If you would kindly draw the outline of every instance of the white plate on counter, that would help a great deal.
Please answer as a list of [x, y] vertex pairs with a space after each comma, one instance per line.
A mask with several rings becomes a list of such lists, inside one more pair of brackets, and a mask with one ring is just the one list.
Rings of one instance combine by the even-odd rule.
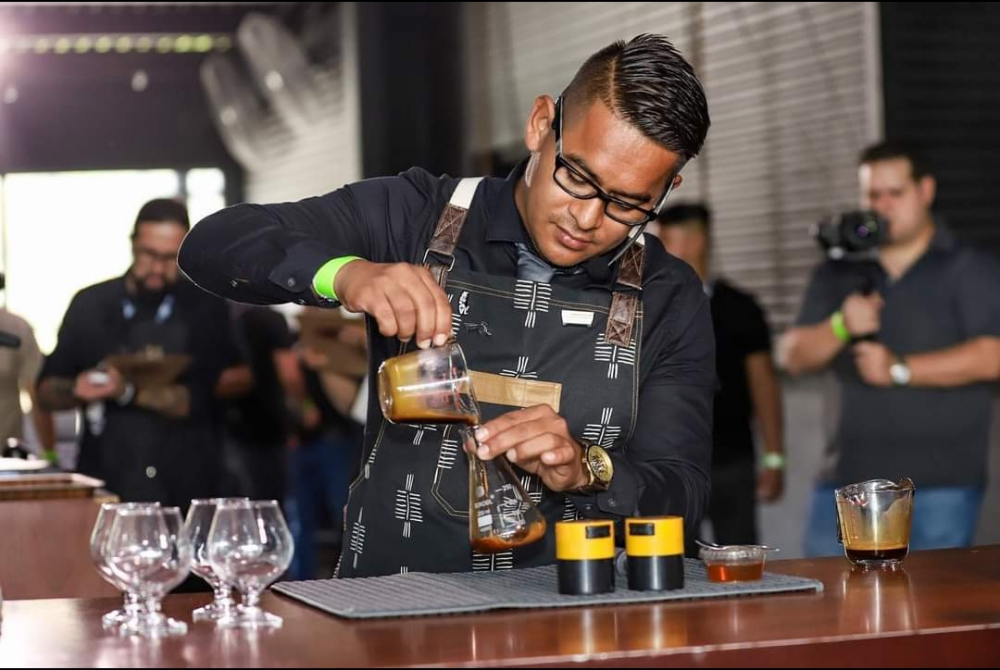
[[50, 466], [50, 462], [44, 459], [27, 460], [16, 458], [0, 458], [0, 471], [22, 471], [26, 472], [42, 470]]

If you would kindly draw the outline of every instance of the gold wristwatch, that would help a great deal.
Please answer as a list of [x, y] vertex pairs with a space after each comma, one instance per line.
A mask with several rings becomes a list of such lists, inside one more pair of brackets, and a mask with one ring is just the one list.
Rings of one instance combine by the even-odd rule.
[[582, 460], [584, 469], [588, 476], [588, 483], [576, 492], [589, 495], [596, 493], [607, 491], [610, 486], [614, 470], [612, 459], [606, 450], [600, 446], [586, 440], [578, 440], [583, 448]]

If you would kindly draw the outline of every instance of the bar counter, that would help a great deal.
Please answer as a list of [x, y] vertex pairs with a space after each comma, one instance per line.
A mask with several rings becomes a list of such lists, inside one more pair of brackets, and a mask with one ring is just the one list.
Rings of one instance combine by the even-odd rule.
[[[342, 620], [273, 593], [265, 594], [262, 605], [285, 619], [283, 628], [273, 632], [217, 631], [212, 624], [194, 623], [185, 637], [157, 640], [121, 638], [101, 631], [100, 615], [120, 604], [118, 598], [4, 601], [0, 634], [0, 667], [218, 667], [551, 666], [637, 667], [690, 666], [1000, 666], [1000, 546], [912, 553], [898, 572], [856, 572], [844, 558], [769, 562], [769, 571], [815, 578], [824, 582], [824, 592], [640, 605], [574, 608], [418, 618], [357, 621]], [[190, 611], [208, 601], [210, 594], [170, 595], [163, 606], [168, 615], [190, 622]]]

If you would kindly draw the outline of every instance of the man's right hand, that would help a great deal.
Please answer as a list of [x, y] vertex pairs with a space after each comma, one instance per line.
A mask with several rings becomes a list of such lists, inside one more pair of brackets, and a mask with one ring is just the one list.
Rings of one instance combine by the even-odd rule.
[[884, 304], [882, 297], [876, 293], [866, 296], [859, 293], [853, 293], [846, 298], [841, 309], [844, 315], [844, 323], [849, 333], [855, 337], [859, 337], [876, 333], [880, 330], [880, 314]]
[[336, 275], [334, 290], [341, 303], [350, 311], [367, 313], [375, 319], [383, 336], [396, 337], [406, 342], [415, 337], [419, 348], [444, 344], [451, 335], [451, 307], [444, 292], [426, 268], [405, 263], [380, 264], [357, 259], [341, 268]]
[[81, 373], [77, 376], [73, 390], [73, 394], [76, 399], [84, 403], [117, 398], [121, 397], [125, 390], [125, 381], [121, 373], [114, 368], [109, 368], [102, 370], [88, 370]]

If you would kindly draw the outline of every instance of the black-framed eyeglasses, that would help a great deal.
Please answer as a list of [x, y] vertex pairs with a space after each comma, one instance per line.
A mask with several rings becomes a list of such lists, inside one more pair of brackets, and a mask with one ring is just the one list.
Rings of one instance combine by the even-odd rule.
[[178, 252], [174, 252], [166, 254], [161, 254], [154, 250], [134, 244], [133, 247], [133, 253], [137, 260], [140, 258], [150, 263], [157, 262], [166, 264], [177, 263]]
[[553, 179], [566, 193], [575, 198], [584, 200], [598, 198], [604, 201], [604, 213], [614, 221], [630, 226], [644, 225], [659, 215], [673, 187], [674, 180], [672, 179], [655, 207], [651, 209], [640, 207], [607, 193], [590, 178], [563, 158], [562, 143], [563, 99], [560, 95], [555, 104], [555, 117], [553, 121], [553, 130], [555, 134], [556, 151]]

